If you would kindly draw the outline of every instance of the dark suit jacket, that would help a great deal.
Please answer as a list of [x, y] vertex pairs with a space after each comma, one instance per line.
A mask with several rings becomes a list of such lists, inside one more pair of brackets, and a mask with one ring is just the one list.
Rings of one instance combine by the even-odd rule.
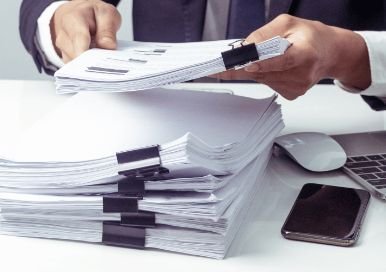
[[[133, 16], [134, 40], [148, 41], [171, 42], [197, 41], [201, 40], [204, 23], [205, 9], [207, 0], [133, 0]], [[268, 20], [271, 20], [281, 13], [287, 13], [308, 19], [321, 21], [327, 24], [354, 30], [386, 30], [385, 16], [386, 16], [385, 4], [386, 0], [271, 0]], [[37, 26], [37, 19], [46, 7], [56, 0], [23, 0], [20, 11], [20, 33], [23, 44], [32, 56], [39, 70], [43, 68], [41, 60], [34, 43], [34, 37]], [[121, 0], [103, 0], [114, 5], [118, 4]], [[377, 108], [375, 101], [372, 105]]]

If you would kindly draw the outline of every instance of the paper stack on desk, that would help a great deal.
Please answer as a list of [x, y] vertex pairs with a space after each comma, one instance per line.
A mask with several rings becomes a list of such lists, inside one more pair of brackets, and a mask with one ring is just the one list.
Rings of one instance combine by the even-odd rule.
[[271, 58], [283, 54], [290, 44], [285, 38], [275, 37], [262, 43], [246, 45], [233, 50], [235, 40], [229, 40], [205, 42], [179, 43], [120, 42], [117, 50], [91, 49], [56, 72], [55, 76], [58, 93], [89, 91], [116, 92], [147, 89], [164, 86], [169, 84], [182, 82], [210, 75], [243, 65], [249, 62]]
[[17, 143], [0, 163], [0, 233], [13, 235], [73, 240], [141, 248], [148, 247], [216, 258], [224, 257], [246, 214], [248, 206], [262, 184], [265, 168], [268, 161], [273, 140], [283, 127], [280, 108], [274, 101], [275, 97], [258, 100], [223, 94], [169, 90], [151, 90], [142, 92], [115, 94], [83, 93], [71, 98], [55, 112], [30, 129]]

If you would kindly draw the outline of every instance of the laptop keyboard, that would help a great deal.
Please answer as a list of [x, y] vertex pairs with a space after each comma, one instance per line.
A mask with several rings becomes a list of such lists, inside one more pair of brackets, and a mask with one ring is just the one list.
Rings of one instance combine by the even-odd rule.
[[351, 172], [352, 176], [354, 174], [360, 181], [365, 182], [372, 187], [378, 191], [386, 189], [386, 154], [371, 154], [373, 155], [359, 156], [354, 156], [348, 157], [347, 161], [344, 167], [345, 170]]

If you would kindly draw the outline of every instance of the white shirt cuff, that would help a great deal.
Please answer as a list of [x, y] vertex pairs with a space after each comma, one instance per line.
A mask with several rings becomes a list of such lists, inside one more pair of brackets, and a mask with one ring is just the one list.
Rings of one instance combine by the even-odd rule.
[[48, 6], [43, 12], [40, 16], [37, 21], [37, 25], [36, 38], [38, 50], [41, 53], [44, 60], [44, 65], [54, 66], [58, 68], [63, 67], [64, 63], [61, 58], [56, 52], [52, 39], [51, 34], [50, 23], [53, 16], [56, 10], [62, 5], [69, 1], [57, 1]]
[[386, 97], [386, 31], [357, 31], [357, 33], [362, 36], [366, 43], [368, 49], [370, 65], [371, 73], [371, 84], [366, 90], [361, 90], [345, 86], [340, 82], [336, 80], [334, 81], [336, 85], [347, 91], [354, 93], [359, 93], [362, 95], [382, 97]]

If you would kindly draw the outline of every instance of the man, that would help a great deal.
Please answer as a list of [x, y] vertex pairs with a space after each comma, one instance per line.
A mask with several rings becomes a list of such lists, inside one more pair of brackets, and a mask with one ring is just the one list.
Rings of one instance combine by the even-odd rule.
[[[179, 42], [200, 40], [209, 37], [225, 38], [246, 37], [247, 42], [258, 42], [277, 35], [285, 37], [293, 43], [283, 56], [253, 64], [243, 70], [226, 72], [217, 76], [222, 79], [245, 80], [253, 80], [266, 84], [288, 99], [294, 99], [303, 94], [312, 86], [324, 78], [333, 78], [341, 87], [354, 92], [361, 92], [367, 102], [375, 109], [385, 109], [382, 96], [386, 96], [386, 33], [381, 31], [386, 29], [384, 0], [374, 0], [370, 1], [352, 0], [333, 1], [325, 0], [316, 1], [308, 0], [172, 0], [133, 0], [133, 13], [134, 37], [137, 40]], [[120, 26], [121, 18], [115, 7], [119, 1], [79, 0], [57, 3], [53, 0], [24, 0], [21, 9], [21, 36], [26, 47], [33, 56], [37, 65], [50, 73], [57, 67], [79, 55], [93, 45], [103, 48], [114, 49], [116, 45], [116, 33]], [[49, 18], [46, 28], [46, 36], [40, 34], [45, 27], [40, 25], [36, 33], [37, 23], [43, 17]], [[354, 32], [350, 30], [377, 30], [377, 32]], [[286, 15], [276, 16], [282, 13], [289, 13], [306, 19]], [[219, 35], [221, 25], [226, 26], [226, 31]], [[265, 19], [269, 22], [264, 27]]]

